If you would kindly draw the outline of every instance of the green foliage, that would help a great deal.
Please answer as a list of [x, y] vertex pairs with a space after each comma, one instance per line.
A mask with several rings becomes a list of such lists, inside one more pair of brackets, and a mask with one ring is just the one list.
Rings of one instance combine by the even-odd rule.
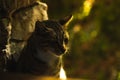
[[[120, 0], [95, 0], [91, 11], [89, 15], [83, 18], [81, 18], [75, 17], [73, 20], [69, 27], [70, 39], [70, 50], [69, 54], [66, 54], [65, 57], [65, 68], [68, 76], [71, 77], [79, 77], [88, 78], [94, 80], [114, 80], [118, 72], [116, 71], [120, 71], [120, 35], [120, 12], [119, 8]], [[69, 14], [72, 13], [76, 16], [77, 14], [81, 14], [83, 5], [83, 1], [86, 1], [84, 0], [61, 0], [57, 1], [53, 0], [52, 1], [48, 0], [45, 0], [46, 3], [48, 3], [48, 10], [50, 18], [58, 18]], [[75, 28], [77, 24], [77, 30], [78, 28], [81, 29], [76, 32]]]

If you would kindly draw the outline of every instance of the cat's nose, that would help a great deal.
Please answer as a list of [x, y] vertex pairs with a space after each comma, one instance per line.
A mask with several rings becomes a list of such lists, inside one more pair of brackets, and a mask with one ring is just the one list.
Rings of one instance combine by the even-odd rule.
[[65, 48], [61, 48], [61, 52], [63, 53], [67, 50]]
[[64, 45], [62, 45], [60, 49], [63, 55], [63, 52], [64, 54], [66, 50], [66, 46]]

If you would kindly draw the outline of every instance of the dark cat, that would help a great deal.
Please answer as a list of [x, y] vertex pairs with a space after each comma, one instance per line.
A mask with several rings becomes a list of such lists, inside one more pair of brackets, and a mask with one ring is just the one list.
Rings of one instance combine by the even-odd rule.
[[19, 72], [26, 73], [31, 73], [35, 74], [44, 75], [53, 76], [58, 74], [60, 70], [60, 64], [61, 66], [60, 60], [60, 56], [62, 56], [67, 51], [68, 47], [67, 48], [68, 42], [68, 34], [66, 30], [65, 24], [70, 20], [72, 16], [69, 16], [63, 19], [58, 21], [48, 20], [40, 22], [41, 21], [37, 21], [35, 25], [35, 30], [32, 34], [22, 52], [18, 61], [17, 67], [17, 71]]

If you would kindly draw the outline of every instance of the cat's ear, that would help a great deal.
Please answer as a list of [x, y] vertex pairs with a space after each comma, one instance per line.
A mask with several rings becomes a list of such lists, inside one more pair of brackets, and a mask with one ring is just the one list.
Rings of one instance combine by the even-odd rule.
[[72, 19], [73, 17], [73, 15], [70, 15], [60, 20], [59, 21], [60, 24], [66, 26], [67, 26]]

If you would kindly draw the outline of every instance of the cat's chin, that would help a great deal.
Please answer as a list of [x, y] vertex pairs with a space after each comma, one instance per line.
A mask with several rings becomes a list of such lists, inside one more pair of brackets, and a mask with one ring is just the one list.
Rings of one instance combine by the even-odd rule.
[[58, 55], [58, 57], [63, 55], [65, 53], [54, 53], [57, 57]]
[[61, 55], [63, 54], [57, 54], [54, 52], [50, 50], [45, 50], [37, 49], [37, 54], [33, 55], [39, 60], [41, 60], [49, 64], [50, 65], [55, 64], [53, 63], [57, 61], [55, 60], [59, 60]]

